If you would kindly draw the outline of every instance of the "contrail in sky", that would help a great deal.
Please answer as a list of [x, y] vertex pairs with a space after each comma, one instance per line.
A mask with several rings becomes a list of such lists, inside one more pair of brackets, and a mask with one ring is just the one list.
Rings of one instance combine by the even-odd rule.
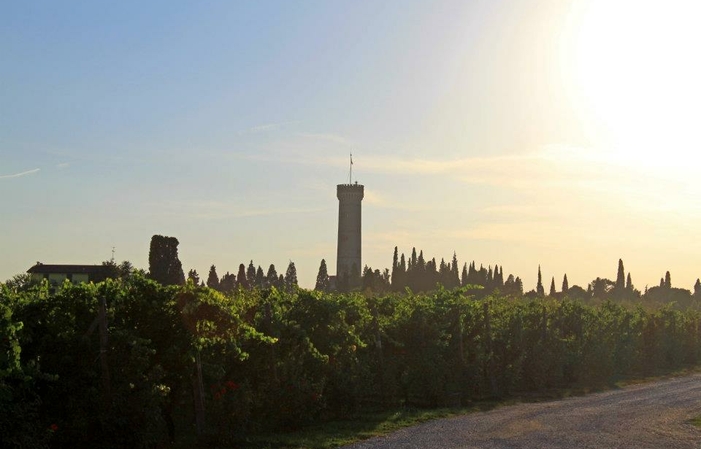
[[7, 175], [0, 175], [0, 179], [3, 179], [16, 178], [36, 173], [40, 171], [40, 170], [41, 169], [38, 168], [34, 169], [19, 173]]

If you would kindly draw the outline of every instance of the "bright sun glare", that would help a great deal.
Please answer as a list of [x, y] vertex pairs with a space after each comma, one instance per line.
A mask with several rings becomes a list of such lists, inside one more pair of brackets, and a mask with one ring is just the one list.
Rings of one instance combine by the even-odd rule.
[[652, 1], [648, 0], [589, 0], [577, 1], [571, 12], [563, 47], [565, 64], [574, 98], [582, 114], [595, 123], [597, 144], [605, 147], [613, 159], [640, 169], [664, 170], [671, 176], [697, 170], [701, 157], [701, 60], [699, 56], [701, 3], [693, 0]]

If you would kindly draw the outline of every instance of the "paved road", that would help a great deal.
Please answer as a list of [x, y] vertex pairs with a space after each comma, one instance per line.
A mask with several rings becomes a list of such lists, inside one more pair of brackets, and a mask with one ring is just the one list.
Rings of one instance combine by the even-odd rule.
[[344, 448], [349, 449], [386, 449], [413, 448], [470, 449], [474, 448], [495, 449], [517, 448], [550, 449], [596, 448], [637, 449], [701, 449], [701, 431], [686, 422], [691, 418], [701, 415], [701, 375], [691, 375], [582, 397], [572, 398], [554, 402], [516, 405], [455, 418], [442, 419], [398, 431], [388, 436], [370, 439]]

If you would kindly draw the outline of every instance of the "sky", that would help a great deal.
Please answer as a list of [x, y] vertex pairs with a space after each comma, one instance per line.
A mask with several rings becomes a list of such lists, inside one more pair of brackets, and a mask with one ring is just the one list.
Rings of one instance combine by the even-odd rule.
[[701, 31], [696, 22], [701, 6], [689, 1], [604, 0], [314, 1], [168, 1], [143, 2], [45, 1], [3, 3], [0, 26], [0, 281], [26, 271], [35, 263], [99, 264], [113, 256], [147, 270], [149, 242], [154, 233], [177, 237], [184, 270], [196, 269], [204, 279], [212, 263], [220, 276], [252, 261], [266, 270], [272, 262], [280, 273], [294, 260], [301, 285], [312, 288], [322, 257], [335, 272], [338, 203], [334, 188], [349, 179], [349, 153], [353, 154], [353, 180], [364, 185], [362, 263], [380, 269], [391, 266], [394, 247], [409, 255], [413, 246], [433, 258], [498, 266], [523, 279], [525, 291], [534, 288], [539, 264], [547, 285], [554, 276], [558, 290], [565, 272], [571, 284], [585, 286], [596, 277], [615, 279], [619, 257], [638, 289], [656, 285], [669, 269], [673, 286], [691, 289], [701, 272], [701, 180], [699, 173], [701, 158], [701, 62], [697, 56]]

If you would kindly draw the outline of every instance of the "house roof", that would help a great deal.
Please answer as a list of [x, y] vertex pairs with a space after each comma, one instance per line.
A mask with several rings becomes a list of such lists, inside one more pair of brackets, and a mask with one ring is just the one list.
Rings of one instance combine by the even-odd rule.
[[78, 265], [56, 264], [43, 264], [37, 261], [37, 264], [30, 268], [26, 273], [55, 274], [103, 274], [108, 267], [101, 265]]

